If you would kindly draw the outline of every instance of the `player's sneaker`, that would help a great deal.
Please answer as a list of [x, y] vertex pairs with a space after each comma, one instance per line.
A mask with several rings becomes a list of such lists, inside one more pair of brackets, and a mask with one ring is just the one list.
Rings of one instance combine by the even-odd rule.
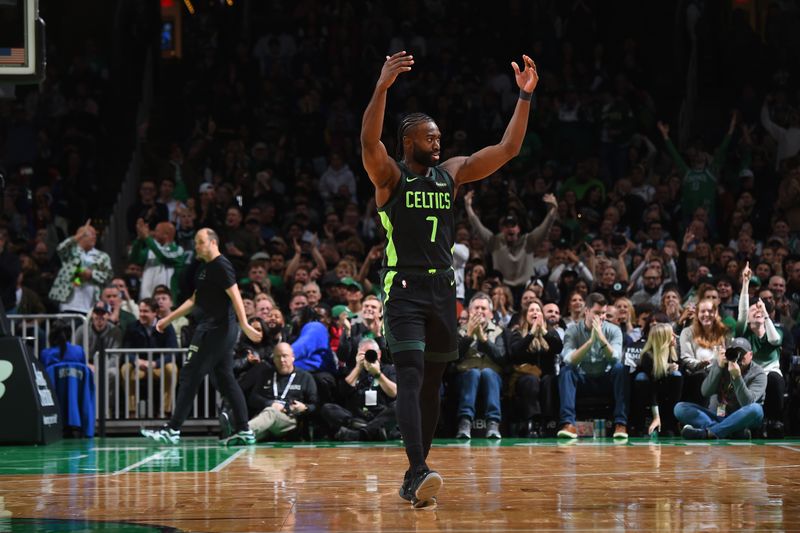
[[165, 426], [159, 429], [152, 430], [143, 428], [139, 429], [142, 436], [160, 443], [169, 444], [178, 444], [180, 440], [180, 432], [172, 429], [165, 425]]
[[250, 445], [256, 444], [256, 438], [254, 432], [249, 429], [237, 432], [226, 438], [220, 439], [220, 444], [225, 446]]
[[426, 469], [419, 472], [416, 477], [412, 480], [409, 487], [412, 497], [411, 501], [414, 508], [425, 508], [435, 506], [437, 502], [436, 497], [443, 484], [443, 479], [437, 472]]
[[403, 499], [407, 501], [412, 501], [413, 497], [410, 487], [412, 479], [411, 470], [409, 469], [405, 473], [403, 482], [399, 491], [399, 496]]

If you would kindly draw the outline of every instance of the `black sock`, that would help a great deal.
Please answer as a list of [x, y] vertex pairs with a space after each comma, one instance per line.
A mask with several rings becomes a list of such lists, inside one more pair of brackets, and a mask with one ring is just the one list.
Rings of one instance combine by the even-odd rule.
[[423, 353], [417, 349], [393, 354], [397, 376], [397, 389], [396, 412], [398, 425], [403, 436], [403, 440], [411, 471], [415, 472], [426, 467], [423, 443], [422, 422], [420, 407], [420, 393], [423, 381], [424, 368]]
[[426, 407], [421, 413], [423, 448], [424, 458], [427, 459], [438, 422], [440, 411], [440, 392], [442, 381], [442, 377], [447, 366], [447, 363], [441, 363], [425, 362], [425, 369], [420, 397], [420, 403]]

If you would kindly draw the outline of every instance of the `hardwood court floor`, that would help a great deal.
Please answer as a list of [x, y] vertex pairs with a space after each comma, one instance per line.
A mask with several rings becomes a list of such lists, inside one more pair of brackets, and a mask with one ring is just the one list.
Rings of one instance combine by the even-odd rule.
[[0, 447], [0, 531], [300, 531], [304, 532], [405, 531], [641, 530], [660, 531], [800, 530], [800, 441], [705, 443], [688, 445], [680, 440], [652, 441], [633, 439], [626, 443], [588, 439], [569, 444], [548, 440], [529, 441], [504, 438], [500, 443], [437, 441], [429, 464], [441, 472], [445, 480], [436, 511], [414, 510], [396, 494], [404, 469], [404, 453], [395, 442], [380, 446], [331, 444], [273, 445], [227, 449], [219, 447], [214, 439], [185, 439], [179, 447], [154, 446], [140, 439], [96, 439], [92, 441], [67, 441], [43, 447]]

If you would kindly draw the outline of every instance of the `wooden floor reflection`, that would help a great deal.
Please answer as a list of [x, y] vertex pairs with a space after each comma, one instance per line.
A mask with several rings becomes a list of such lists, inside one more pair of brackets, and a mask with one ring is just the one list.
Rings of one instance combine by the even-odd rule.
[[[404, 468], [404, 454], [400, 448], [249, 448], [232, 455], [213, 472], [142, 471], [138, 467], [102, 474], [0, 475], [0, 495], [11, 517], [109, 521], [170, 526], [185, 531], [227, 532], [238, 531], [476, 531], [568, 530], [727, 531], [735, 529], [793, 530], [800, 528], [800, 445], [685, 446], [661, 445], [644, 442], [615, 445], [556, 444], [529, 446], [522, 442], [515, 446], [475, 446], [450, 444], [433, 449], [430, 463], [446, 479], [436, 511], [414, 510], [396, 494]], [[168, 454], [168, 450], [154, 447], [146, 452]]]

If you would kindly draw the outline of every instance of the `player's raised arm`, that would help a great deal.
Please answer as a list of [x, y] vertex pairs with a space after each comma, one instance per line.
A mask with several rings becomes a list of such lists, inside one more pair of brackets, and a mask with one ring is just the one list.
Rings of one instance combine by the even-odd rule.
[[382, 133], [387, 93], [399, 74], [410, 71], [413, 64], [413, 56], [403, 51], [387, 56], [371, 99], [363, 115], [361, 132], [362, 160], [369, 177], [380, 193], [381, 188], [390, 191], [400, 177], [400, 171], [396, 163], [389, 155], [380, 139]]
[[485, 178], [493, 173], [518, 154], [521, 148], [527, 128], [531, 98], [539, 79], [535, 64], [530, 57], [523, 55], [523, 69], [521, 70], [515, 61], [511, 63], [520, 92], [514, 112], [502, 138], [498, 144], [486, 147], [468, 157], [454, 157], [443, 163], [443, 167], [454, 177], [456, 186]]

